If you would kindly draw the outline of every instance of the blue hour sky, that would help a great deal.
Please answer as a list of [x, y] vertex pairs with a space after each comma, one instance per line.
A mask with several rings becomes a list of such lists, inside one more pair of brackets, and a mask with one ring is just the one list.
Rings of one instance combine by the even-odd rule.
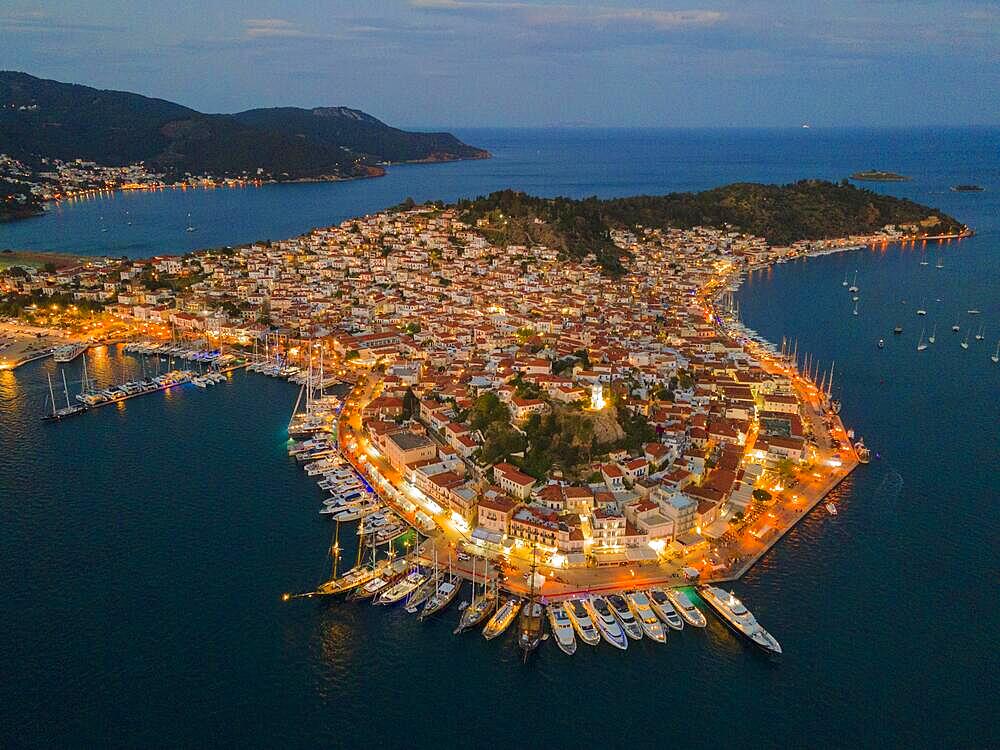
[[394, 124], [417, 126], [541, 126], [550, 125], [651, 126], [924, 125], [1000, 124], [1000, 4], [994, 0], [684, 0], [599, 0], [593, 3], [567, 0], [142, 0], [3, 0], [0, 4], [0, 69], [22, 70], [39, 76], [162, 97], [211, 113], [274, 105], [358, 107]]

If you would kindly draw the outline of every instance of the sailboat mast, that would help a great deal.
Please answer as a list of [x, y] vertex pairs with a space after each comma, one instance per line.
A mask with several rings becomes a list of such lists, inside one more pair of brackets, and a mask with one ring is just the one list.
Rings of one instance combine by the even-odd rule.
[[54, 397], [54, 393], [51, 381], [51, 375], [47, 373], [48, 384], [50, 393], [50, 401], [52, 405], [52, 412], [54, 416], [56, 412]]
[[70, 408], [70, 403], [67, 383], [66, 379], [65, 370], [62, 370], [61, 372], [64, 385], [64, 394], [66, 402], [67, 408]]

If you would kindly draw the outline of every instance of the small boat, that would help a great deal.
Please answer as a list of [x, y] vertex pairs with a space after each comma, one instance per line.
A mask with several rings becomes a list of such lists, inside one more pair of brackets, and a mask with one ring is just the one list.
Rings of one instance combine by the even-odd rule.
[[427, 578], [426, 574], [418, 570], [413, 570], [400, 581], [381, 593], [377, 599], [373, 600], [373, 604], [378, 605], [389, 605], [394, 604], [400, 601], [422, 584]]
[[978, 309], [969, 309], [968, 311], [967, 309], [967, 314], [972, 315], [976, 315], [980, 314], [981, 311]]
[[661, 588], [653, 588], [648, 592], [652, 608], [662, 621], [674, 630], [680, 630], [684, 627], [684, 622], [671, 603], [665, 591]]
[[483, 622], [493, 608], [495, 603], [495, 594], [491, 591], [481, 595], [478, 599], [474, 597], [472, 602], [464, 609], [460, 618], [459, 624], [453, 632], [458, 634]]
[[704, 601], [710, 606], [730, 628], [746, 637], [755, 645], [769, 653], [776, 654], [781, 654], [782, 650], [778, 641], [759, 624], [752, 614], [732, 592], [727, 594], [724, 590], [713, 586], [706, 585], [699, 587], [699, 593]]
[[929, 344], [934, 344], [936, 339], [936, 323], [935, 323], [932, 329], [932, 333], [928, 339]]
[[521, 600], [517, 598], [510, 598], [502, 606], [498, 608], [494, 614], [487, 623], [483, 630], [483, 635], [486, 640], [491, 640], [502, 634], [510, 625], [514, 621], [522, 606]]
[[980, 341], [984, 340], [984, 326], [981, 326], [980, 330], [975, 336], [975, 340]]
[[885, 345], [884, 338], [880, 338], [877, 343], [877, 347], [880, 349], [884, 348]]
[[847, 287], [849, 285], [847, 277], [847, 275], [845, 272], [845, 276], [843, 281], [842, 284], [843, 287]]
[[831, 502], [827, 502], [824, 506], [830, 515], [837, 515], [838, 511], [836, 505]]
[[865, 464], [870, 463], [870, 450], [864, 445], [863, 439], [859, 438], [854, 444], [854, 448], [860, 463]]
[[922, 300], [921, 306], [916, 310], [916, 314], [919, 316], [925, 316], [927, 313]]
[[857, 284], [857, 270], [854, 275], [854, 279], [851, 285], [847, 290], [853, 294], [859, 291]]
[[567, 655], [573, 655], [577, 647], [576, 637], [573, 624], [564, 607], [557, 604], [547, 607], [546, 612], [553, 638], [557, 646]]
[[996, 363], [1000, 362], [1000, 341], [998, 341], [997, 348], [995, 354], [991, 356], [992, 362]]
[[681, 589], [667, 589], [666, 594], [670, 601], [674, 606], [676, 610], [688, 625], [695, 627], [706, 627], [707, 621], [703, 613], [698, 609], [694, 605], [687, 593]]
[[590, 617], [590, 613], [584, 604], [581, 600], [570, 600], [563, 603], [563, 607], [571, 622], [577, 634], [584, 643], [595, 647], [601, 640], [601, 636]]
[[624, 631], [628, 636], [634, 640], [638, 640], [642, 638], [643, 634], [643, 629], [639, 622], [637, 622], [625, 598], [619, 594], [612, 594], [606, 597], [606, 598], [615, 616], [621, 624]]
[[456, 578], [452, 577], [440, 584], [435, 592], [427, 601], [420, 615], [421, 620], [425, 619], [434, 615], [446, 608], [455, 598], [460, 588], [460, 583]]
[[903, 330], [902, 326], [898, 325], [893, 329], [893, 334], [896, 335], [902, 334]]
[[631, 592], [627, 597], [629, 606], [634, 617], [641, 627], [644, 634], [651, 639], [660, 643], [666, 643], [666, 631], [652, 609], [647, 595], [643, 591]]
[[614, 615], [608, 603], [604, 597], [598, 595], [593, 595], [583, 603], [605, 641], [622, 650], [628, 649], [628, 639], [618, 620]]
[[919, 341], [916, 349], [918, 352], [926, 350], [928, 344], [924, 342], [924, 336], [925, 330], [922, 328]]
[[544, 622], [543, 616], [544, 606], [532, 597], [521, 611], [518, 623], [518, 644], [521, 649], [525, 659], [533, 651], [537, 648], [543, 638]]
[[959, 332], [960, 330], [959, 319], [957, 316], [956, 321], [956, 323], [952, 326], [952, 330], [955, 332]]
[[960, 346], [964, 349], [968, 349], [969, 345], [968, 337], [968, 333], [967, 331], [965, 338], [961, 343]]

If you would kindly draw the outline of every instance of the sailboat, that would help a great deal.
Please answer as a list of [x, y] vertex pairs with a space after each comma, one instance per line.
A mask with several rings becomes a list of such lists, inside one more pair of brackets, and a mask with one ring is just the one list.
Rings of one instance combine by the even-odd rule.
[[853, 310], [853, 314], [854, 316], [858, 316], [858, 303], [856, 300], [854, 306]]
[[919, 264], [922, 266], [925, 266], [929, 264], [929, 263], [926, 258], [925, 254], [921, 259]]
[[1000, 340], [998, 340], [997, 348], [995, 354], [991, 356], [992, 362], [996, 363], [1000, 362]]
[[955, 332], [960, 332], [959, 317], [956, 317], [956, 323], [952, 326], [952, 330]]
[[980, 341], [984, 340], [984, 326], [981, 326], [980, 330], [975, 336], [975, 340]]
[[196, 231], [197, 228], [192, 224], [191, 219], [191, 215], [192, 214], [188, 213], [188, 224], [186, 228], [187, 233], [188, 232], [192, 232]]
[[944, 269], [943, 258], [939, 258], [937, 263], [935, 267], [938, 269]]
[[932, 329], [932, 333], [928, 340], [929, 344], [934, 344], [936, 339], [936, 323], [935, 323]]
[[916, 314], [919, 316], [923, 316], [927, 314], [926, 310], [924, 306], [924, 302], [922, 299], [921, 306], [916, 310]]
[[451, 559], [449, 554], [449, 565], [447, 577], [442, 581], [439, 580], [435, 585], [435, 592], [427, 601], [420, 615], [421, 620], [431, 616], [444, 609], [452, 602], [461, 587], [458, 578], [453, 574], [451, 564]]
[[484, 559], [483, 584], [483, 593], [477, 600], [476, 593], [475, 562], [477, 557], [473, 557], [472, 591], [473, 599], [463, 611], [458, 625], [453, 632], [457, 635], [467, 629], [476, 626], [484, 620], [493, 606], [496, 597], [494, 591], [490, 591], [487, 579], [486, 568], [488, 561]]
[[924, 342], [924, 335], [925, 331], [923, 328], [921, 331], [919, 342], [916, 348], [917, 351], [923, 351], [927, 348], [928, 344]]
[[843, 282], [842, 281], [842, 286], [847, 287], [848, 285], [848, 281], [847, 274], [845, 271], [845, 276]]
[[518, 643], [523, 652], [525, 661], [531, 652], [537, 648], [541, 640], [544, 626], [543, 613], [543, 605], [537, 600], [536, 583], [537, 568], [536, 563], [537, 548], [532, 546], [532, 565], [530, 571], [530, 594], [526, 604], [520, 613]]
[[854, 279], [848, 291], [852, 293], [855, 293], [859, 291], [857, 284], [857, 270], [854, 275]]
[[57, 421], [86, 412], [87, 407], [82, 404], [73, 405], [70, 401], [68, 391], [68, 387], [66, 382], [65, 371], [61, 371], [64, 385], [64, 392], [66, 403], [65, 407], [57, 409], [55, 401], [53, 388], [51, 380], [51, 376], [47, 374], [50, 401], [52, 405], [52, 412], [43, 416], [43, 421]]
[[969, 344], [968, 337], [968, 332], [967, 332], [964, 340], [960, 344], [963, 349], [968, 349]]

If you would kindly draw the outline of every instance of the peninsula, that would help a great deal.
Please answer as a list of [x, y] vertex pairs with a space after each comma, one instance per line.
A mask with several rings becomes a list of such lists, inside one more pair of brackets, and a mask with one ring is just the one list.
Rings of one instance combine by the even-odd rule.
[[[765, 342], [743, 326], [724, 301], [748, 269], [788, 259], [970, 230], [935, 209], [825, 182], [787, 186], [736, 185], [704, 193], [612, 200], [544, 199], [508, 191], [460, 204], [404, 205], [282, 241], [143, 260], [105, 259], [55, 271], [21, 267], [0, 275], [4, 311], [26, 325], [71, 328], [77, 338], [108, 330], [139, 356], [225, 360], [301, 384], [301, 397], [289, 425], [290, 451], [319, 482], [318, 512], [335, 521], [334, 540], [352, 523], [363, 544], [356, 566], [339, 576], [339, 543], [333, 542], [334, 575], [309, 596], [349, 592], [387, 605], [423, 591], [427, 616], [446, 607], [463, 577], [478, 585], [458, 628], [482, 622], [502, 595], [515, 598], [489, 632], [509, 626], [524, 596], [530, 614], [543, 596], [555, 631], [562, 606], [577, 626], [585, 611], [638, 612], [657, 640], [647, 613], [656, 610], [672, 628], [670, 596], [684, 609], [679, 586], [737, 579], [869, 455], [842, 423], [833, 389], [834, 367], [792, 347]], [[207, 380], [187, 371], [162, 384], [131, 383], [79, 397], [90, 408], [189, 382], [208, 388]], [[732, 195], [784, 195], [823, 195], [839, 218], [809, 219], [812, 209], [732, 200]], [[777, 245], [747, 228], [766, 227], [788, 210], [802, 222], [773, 232], [794, 241]], [[732, 626], [740, 603], [709, 587], [701, 595]], [[781, 649], [763, 628], [741, 632], [770, 653]], [[844, 227], [840, 236], [799, 237], [813, 226]], [[409, 542], [402, 560], [385, 554], [401, 538]], [[332, 380], [350, 389], [342, 398], [325, 393]], [[530, 617], [522, 622], [530, 646], [536, 623]], [[701, 223], [715, 215], [731, 219], [729, 226]], [[601, 632], [621, 649], [628, 638]], [[900, 222], [871, 228], [888, 215]]]

